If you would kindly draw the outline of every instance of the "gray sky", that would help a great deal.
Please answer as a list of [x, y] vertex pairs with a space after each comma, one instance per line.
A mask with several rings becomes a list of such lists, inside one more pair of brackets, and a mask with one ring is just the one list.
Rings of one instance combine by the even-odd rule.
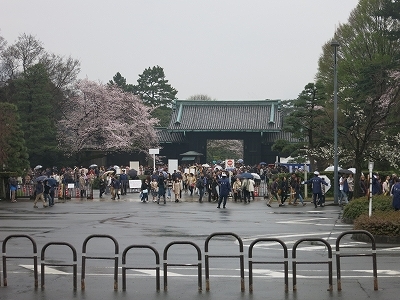
[[138, 77], [146, 68], [158, 65], [162, 67], [170, 84], [178, 90], [177, 99], [185, 99], [196, 94], [204, 94], [219, 100], [295, 99], [307, 83], [313, 82], [317, 71], [318, 59], [322, 52], [322, 45], [332, 37], [338, 24], [347, 22], [350, 13], [356, 6], [359, 0], [166, 0], [117, 0], [113, 1], [97, 0], [2, 0], [0, 6], [0, 33], [11, 45], [21, 33], [34, 35], [43, 42], [46, 50], [53, 53], [72, 57], [81, 60], [81, 72], [78, 77], [106, 83], [119, 71], [129, 83], [136, 84]]

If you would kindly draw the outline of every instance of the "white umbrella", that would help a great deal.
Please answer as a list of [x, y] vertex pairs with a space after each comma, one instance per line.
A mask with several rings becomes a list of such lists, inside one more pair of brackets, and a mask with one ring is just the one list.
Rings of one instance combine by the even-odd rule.
[[41, 165], [37, 165], [34, 169], [35, 170], [41, 169], [43, 167]]
[[210, 165], [206, 163], [204, 164], [202, 164], [202, 166], [207, 168], [211, 166]]
[[328, 185], [329, 186], [324, 186], [325, 188], [325, 192], [326, 194], [331, 187], [331, 182], [329, 178], [325, 175], [320, 175], [317, 177], [323, 178], [324, 180]]
[[356, 174], [356, 169], [354, 168], [349, 168], [348, 170], [352, 172], [354, 173], [352, 174]]
[[222, 170], [223, 168], [221, 166], [217, 165], [213, 168], [215, 169]]
[[106, 175], [111, 174], [115, 172], [112, 170], [110, 171], [108, 171], [104, 172], [102, 176], [108, 176]]
[[[332, 172], [334, 171], [334, 166], [330, 166], [328, 167], [323, 171], [327, 171]], [[338, 166], [338, 170], [339, 170], [342, 168]]]
[[256, 173], [250, 173], [252, 174], [254, 179], [261, 179], [260, 175]]

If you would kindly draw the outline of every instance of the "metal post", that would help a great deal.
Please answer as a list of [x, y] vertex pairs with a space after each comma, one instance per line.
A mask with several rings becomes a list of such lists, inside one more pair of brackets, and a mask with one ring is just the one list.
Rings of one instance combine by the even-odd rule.
[[337, 50], [339, 46], [339, 44], [336, 40], [332, 40], [331, 45], [334, 49], [334, 185], [333, 183], [334, 191], [334, 203], [337, 204], [338, 202], [338, 135], [337, 128], [338, 124], [337, 105], [338, 105], [337, 94]]

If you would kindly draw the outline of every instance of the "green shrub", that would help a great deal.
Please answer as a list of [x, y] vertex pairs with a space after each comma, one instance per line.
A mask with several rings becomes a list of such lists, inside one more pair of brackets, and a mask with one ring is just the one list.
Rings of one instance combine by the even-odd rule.
[[[366, 197], [361, 198], [355, 199], [349, 202], [349, 204], [345, 207], [343, 215], [343, 219], [353, 221], [363, 214], [369, 213], [369, 199]], [[380, 195], [376, 196], [373, 196], [372, 201], [372, 211], [375, 212], [383, 211], [385, 212], [389, 211], [393, 211], [392, 204], [392, 199], [387, 196]]]
[[371, 217], [368, 216], [368, 214], [364, 214], [358, 217], [354, 222], [354, 230], [364, 230], [369, 231], [372, 235], [398, 237], [400, 237], [400, 212], [396, 211], [384, 211], [380, 212], [373, 213]]

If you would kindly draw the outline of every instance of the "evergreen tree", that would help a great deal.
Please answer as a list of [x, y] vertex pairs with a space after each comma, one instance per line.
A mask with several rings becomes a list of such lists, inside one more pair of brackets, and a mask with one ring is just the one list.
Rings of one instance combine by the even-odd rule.
[[15, 172], [20, 175], [23, 175], [25, 170], [29, 168], [28, 154], [21, 126], [19, 115], [15, 105], [8, 103], [0, 103], [0, 111], [2, 112], [0, 115], [0, 165], [4, 167], [4, 171]]
[[14, 81], [15, 91], [11, 98], [18, 107], [21, 119], [22, 128], [28, 151], [31, 165], [44, 164], [55, 165], [58, 154], [57, 145], [57, 139], [55, 121], [59, 103], [54, 95], [54, 86], [51, 81], [44, 66], [40, 64], [38, 64], [28, 68], [22, 76]]
[[137, 95], [139, 95], [146, 105], [157, 106], [164, 106], [171, 107], [172, 101], [176, 99], [177, 90], [172, 87], [165, 78], [164, 70], [159, 65], [154, 67], [145, 69], [143, 73], [139, 75], [138, 84], [133, 86], [133, 92]]

